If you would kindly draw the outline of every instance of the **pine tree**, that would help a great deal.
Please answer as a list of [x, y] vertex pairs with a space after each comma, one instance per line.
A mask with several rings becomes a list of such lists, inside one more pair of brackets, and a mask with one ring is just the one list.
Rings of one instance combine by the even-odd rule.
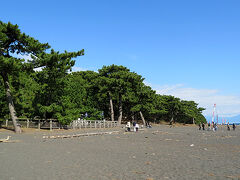
[[17, 121], [17, 114], [14, 106], [13, 99], [11, 92], [11, 85], [9, 81], [9, 75], [18, 74], [18, 72], [34, 68], [33, 63], [27, 62], [23, 59], [15, 57], [19, 54], [24, 55], [31, 55], [36, 57], [50, 47], [47, 43], [43, 44], [31, 37], [21, 32], [17, 25], [14, 25], [9, 22], [4, 24], [1, 20], [0, 22], [0, 69], [1, 75], [5, 89], [7, 100], [8, 105], [11, 117], [14, 127], [16, 133], [21, 133], [21, 128]]

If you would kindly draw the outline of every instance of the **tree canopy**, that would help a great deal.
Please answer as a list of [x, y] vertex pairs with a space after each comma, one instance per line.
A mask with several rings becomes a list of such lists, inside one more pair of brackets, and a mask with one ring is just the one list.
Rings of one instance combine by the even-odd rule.
[[[0, 68], [1, 72], [0, 87], [0, 119], [9, 118], [9, 112], [14, 124], [16, 133], [21, 131], [17, 121], [17, 117], [26, 117], [30, 118], [39, 117], [45, 119], [53, 118], [57, 119], [63, 124], [68, 124], [72, 121], [87, 114], [86, 119], [108, 119], [113, 121], [117, 120], [120, 125], [122, 121], [136, 120], [139, 119], [152, 122], [169, 121], [185, 123], [202, 122], [207, 121], [202, 114], [203, 108], [193, 101], [187, 101], [173, 96], [157, 94], [151, 87], [144, 84], [144, 78], [140, 75], [121, 65], [114, 65], [104, 66], [96, 72], [90, 71], [70, 72], [75, 63], [74, 58], [84, 55], [84, 50], [73, 52], [66, 52], [61, 53], [52, 49], [47, 51], [51, 47], [46, 43], [41, 43], [33, 38], [21, 32], [17, 25], [13, 25], [10, 23], [4, 23], [0, 21]], [[31, 56], [30, 61], [20, 58], [19, 54], [24, 55]], [[41, 67], [41, 71], [33, 71], [37, 67]]]

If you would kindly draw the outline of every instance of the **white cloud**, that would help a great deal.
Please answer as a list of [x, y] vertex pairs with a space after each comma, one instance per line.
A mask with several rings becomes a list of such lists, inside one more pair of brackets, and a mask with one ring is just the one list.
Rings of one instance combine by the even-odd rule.
[[87, 69], [80, 67], [75, 66], [73, 67], [72, 68], [73, 73], [74, 72], [81, 71], [87, 71]]
[[[29, 59], [31, 62], [32, 58], [31, 55], [24, 55], [18, 54], [14, 54], [14, 56], [18, 58], [25, 59], [26, 63]], [[73, 68], [72, 66], [72, 71], [74, 72], [81, 71], [85, 71], [89, 70], [81, 67], [74, 66]], [[34, 71], [39, 72], [37, 71], [42, 71], [42, 68], [44, 67], [38, 67], [40, 68], [35, 68]], [[97, 72], [96, 70], [95, 72]]]
[[39, 68], [34, 68], [34, 71], [37, 72], [42, 71], [43, 67], [37, 67]]
[[[33, 60], [31, 56], [34, 56], [30, 54], [29, 55], [25, 54], [25, 55], [18, 54], [14, 54], [14, 56], [21, 59], [25, 59], [25, 62], [30, 61], [32, 61]], [[42, 71], [43, 67], [38, 67], [40, 68], [34, 68], [34, 71], [37, 72]]]
[[207, 109], [202, 113], [205, 115], [212, 115], [213, 107], [214, 104], [218, 105], [217, 106], [216, 110], [217, 110], [218, 115], [223, 117], [228, 117], [240, 114], [240, 96], [226, 95], [222, 95], [218, 90], [214, 89], [198, 89], [186, 87], [183, 84], [169, 85], [160, 86], [156, 85], [152, 85], [148, 83], [144, 83], [151, 86], [158, 94], [171, 95], [178, 97], [184, 100], [192, 100], [199, 104], [200, 107], [203, 107]]
[[13, 54], [13, 56], [14, 56], [21, 59], [25, 59], [25, 61], [29, 61], [27, 60], [31, 61], [32, 59], [31, 55], [29, 54], [30, 55], [26, 54], [22, 55], [23, 54]]

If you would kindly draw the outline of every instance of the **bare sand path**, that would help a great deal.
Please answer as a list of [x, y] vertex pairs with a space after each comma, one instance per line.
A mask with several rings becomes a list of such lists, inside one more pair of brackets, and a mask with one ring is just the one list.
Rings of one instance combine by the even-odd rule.
[[[0, 130], [0, 138], [6, 138], [9, 134], [11, 137], [9, 143], [0, 143], [0, 179], [3, 180], [62, 180], [70, 179], [95, 180], [136, 180], [187, 179], [191, 180], [196, 179], [240, 179], [240, 127], [237, 127], [236, 131], [229, 131], [220, 128], [218, 132], [206, 131], [199, 131], [197, 127], [190, 126], [186, 126], [170, 128], [165, 125], [161, 125], [135, 133], [124, 133], [124, 130], [116, 128], [96, 130], [92, 129], [82, 130], [52, 131], [32, 131], [21, 134], [14, 134], [12, 131]], [[117, 129], [121, 132], [117, 134], [59, 139], [43, 139], [42, 137], [48, 135], [70, 135], [78, 133], [102, 131], [116, 131]]]

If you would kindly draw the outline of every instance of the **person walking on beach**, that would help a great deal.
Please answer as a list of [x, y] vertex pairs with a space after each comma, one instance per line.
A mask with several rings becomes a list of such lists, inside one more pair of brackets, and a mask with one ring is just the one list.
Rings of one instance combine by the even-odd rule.
[[236, 126], [234, 122], [232, 126], [233, 130], [237, 129], [236, 128]]
[[210, 127], [210, 121], [208, 124], [208, 130], [209, 132], [211, 128]]
[[134, 120], [133, 125], [134, 132], [136, 132], [136, 122]]
[[203, 121], [202, 124], [202, 130], [205, 130], [205, 125]]
[[230, 131], [230, 127], [228, 122], [227, 126], [227, 130]]
[[215, 131], [215, 125], [213, 121], [212, 124], [212, 130]]
[[147, 128], [152, 128], [152, 126], [150, 122], [147, 122]]
[[129, 133], [131, 129], [130, 130], [131, 126], [130, 122], [127, 122], [126, 127], [126, 128]]
[[215, 133], [215, 124], [213, 122], [212, 127], [212, 129]]
[[199, 123], [199, 130], [201, 130], [201, 123]]
[[139, 126], [140, 125], [136, 123], [135, 128], [136, 128], [136, 132], [138, 132]]

